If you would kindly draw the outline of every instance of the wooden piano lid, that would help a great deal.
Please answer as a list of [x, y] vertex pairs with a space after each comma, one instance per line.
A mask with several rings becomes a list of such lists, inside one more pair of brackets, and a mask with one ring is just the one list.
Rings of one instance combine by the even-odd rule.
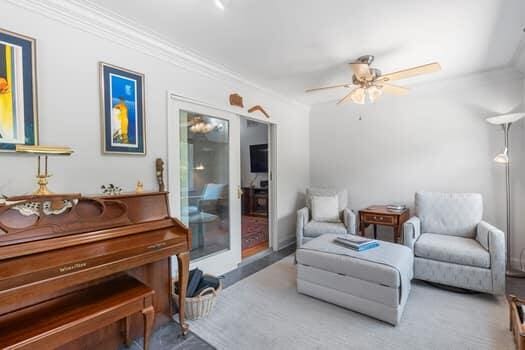
[[8, 202], [0, 207], [0, 260], [80, 244], [158, 229], [176, 226], [187, 232], [188, 230], [181, 222], [170, 217], [167, 192], [150, 192], [146, 193], [136, 193], [113, 196], [85, 197], [79, 194], [61, 194], [45, 196], [22, 196], [8, 198]]

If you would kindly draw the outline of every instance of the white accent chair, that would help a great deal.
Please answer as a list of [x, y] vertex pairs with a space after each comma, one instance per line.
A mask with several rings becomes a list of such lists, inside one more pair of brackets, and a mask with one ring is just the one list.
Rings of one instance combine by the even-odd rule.
[[483, 203], [481, 194], [471, 193], [442, 193], [418, 192], [415, 196], [415, 207], [416, 215], [404, 223], [404, 244], [413, 250], [414, 258], [414, 278], [461, 288], [498, 295], [505, 292], [505, 237], [502, 231], [487, 223], [482, 221]]
[[212, 223], [221, 217], [222, 209], [226, 204], [221, 205], [221, 201], [227, 201], [227, 185], [223, 184], [207, 183], [204, 188], [201, 196], [195, 197], [197, 200], [197, 204], [188, 206], [183, 214], [188, 216], [189, 223], [193, 230], [192, 241], [192, 250], [204, 247], [204, 233], [205, 235], [204, 225]]
[[[348, 196], [346, 189], [339, 191], [334, 189], [320, 188], [308, 188], [306, 191], [306, 207], [297, 211], [297, 226], [296, 230], [297, 242], [297, 248], [300, 248], [304, 243], [323, 234], [329, 233], [340, 234], [356, 234], [356, 216], [354, 212], [347, 208]], [[338, 195], [339, 207], [339, 214], [341, 222], [329, 222], [315, 221], [311, 220], [311, 198], [314, 196], [334, 196]]]

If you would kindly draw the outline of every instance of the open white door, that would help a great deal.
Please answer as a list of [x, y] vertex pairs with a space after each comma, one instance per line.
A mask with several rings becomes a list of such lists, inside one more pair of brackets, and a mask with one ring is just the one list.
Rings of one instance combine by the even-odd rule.
[[199, 104], [186, 101], [170, 96], [168, 114], [168, 188], [170, 192], [171, 213], [189, 226], [192, 231], [191, 267], [198, 267], [206, 273], [220, 275], [237, 267], [241, 260], [241, 236], [240, 163], [239, 116], [229, 112]]

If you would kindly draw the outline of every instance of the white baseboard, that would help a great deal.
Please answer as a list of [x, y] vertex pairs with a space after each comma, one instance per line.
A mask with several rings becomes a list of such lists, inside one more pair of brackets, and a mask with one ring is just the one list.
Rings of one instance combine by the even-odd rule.
[[[521, 271], [521, 263], [519, 257], [511, 257], [510, 261], [511, 263], [512, 268], [517, 269], [515, 270]], [[524, 256], [523, 262], [524, 268], [525, 266], [525, 258]]]
[[290, 238], [283, 241], [279, 242], [277, 249], [278, 250], [284, 249], [285, 248], [295, 243], [296, 241], [295, 234], [294, 236]]

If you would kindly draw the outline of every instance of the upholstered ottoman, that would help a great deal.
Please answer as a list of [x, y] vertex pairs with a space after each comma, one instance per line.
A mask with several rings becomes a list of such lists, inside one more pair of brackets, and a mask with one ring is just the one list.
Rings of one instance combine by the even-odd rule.
[[379, 247], [362, 252], [358, 252], [334, 243], [335, 234], [325, 234], [306, 243], [297, 252], [297, 286], [298, 292], [359, 312], [395, 325], [400, 321], [410, 290], [410, 284], [413, 274], [413, 255], [410, 249], [405, 246], [381, 241]]

